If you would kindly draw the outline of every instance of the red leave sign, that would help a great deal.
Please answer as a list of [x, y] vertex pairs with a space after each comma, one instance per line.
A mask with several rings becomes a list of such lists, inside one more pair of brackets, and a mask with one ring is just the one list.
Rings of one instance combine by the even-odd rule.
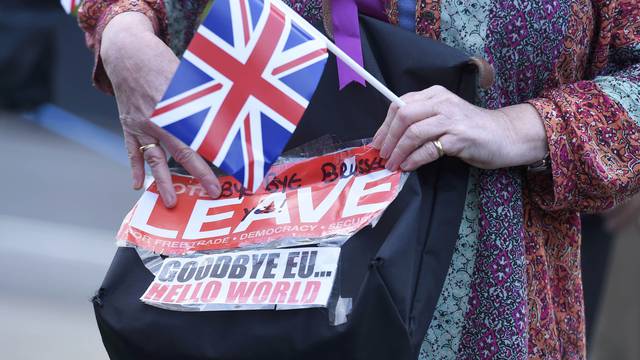
[[220, 198], [214, 199], [207, 196], [204, 190], [194, 178], [175, 174], [173, 180], [178, 199], [177, 206], [172, 209], [165, 208], [160, 200], [155, 182], [149, 187], [125, 219], [118, 233], [118, 239], [121, 243], [132, 244], [158, 253], [176, 255], [197, 251], [225, 250], [246, 247], [256, 247], [268, 244], [272, 247], [302, 244], [311, 244], [330, 239], [345, 239], [378, 218], [386, 208], [396, 197], [402, 186], [403, 173], [384, 170], [384, 161], [376, 150], [367, 145], [331, 154], [289, 163], [273, 166], [258, 192], [251, 193], [243, 189], [240, 183], [231, 177], [221, 177], [222, 192]]

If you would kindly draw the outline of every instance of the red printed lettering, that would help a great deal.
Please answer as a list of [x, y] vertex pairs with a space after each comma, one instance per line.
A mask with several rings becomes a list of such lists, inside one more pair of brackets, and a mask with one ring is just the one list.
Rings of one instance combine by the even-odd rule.
[[273, 291], [269, 300], [269, 303], [274, 304], [284, 304], [285, 302], [287, 293], [291, 285], [288, 281], [277, 281], [273, 287]]
[[227, 293], [226, 303], [246, 303], [250, 297], [257, 283], [253, 282], [249, 283], [245, 281], [241, 282], [231, 282], [229, 286], [228, 295]]
[[168, 285], [163, 285], [156, 282], [153, 282], [151, 286], [148, 289], [143, 298], [146, 300], [159, 301], [166, 293], [169, 287]]

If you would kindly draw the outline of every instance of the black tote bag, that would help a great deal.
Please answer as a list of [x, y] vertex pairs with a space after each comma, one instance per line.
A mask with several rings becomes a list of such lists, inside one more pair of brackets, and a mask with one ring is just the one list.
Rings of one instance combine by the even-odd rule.
[[[376, 226], [364, 228], [343, 245], [335, 286], [341, 297], [352, 299], [352, 308], [346, 322], [337, 326], [330, 323], [328, 309], [319, 308], [280, 311], [266, 310], [205, 312], [175, 312], [147, 305], [138, 300], [153, 278], [133, 248], [119, 248], [94, 303], [96, 317], [106, 349], [112, 359], [361, 359], [415, 359], [433, 314], [452, 256], [462, 215], [469, 167], [457, 159], [445, 157], [412, 173], [398, 197], [386, 211]], [[360, 17], [365, 67], [397, 94], [420, 90], [439, 83], [469, 101], [474, 101], [478, 70], [463, 53], [437, 42], [429, 40], [371, 18]], [[371, 137], [384, 119], [389, 103], [374, 88], [351, 85], [338, 93], [336, 59], [331, 56], [309, 107], [288, 146], [292, 148], [327, 134], [336, 134], [344, 141]]]

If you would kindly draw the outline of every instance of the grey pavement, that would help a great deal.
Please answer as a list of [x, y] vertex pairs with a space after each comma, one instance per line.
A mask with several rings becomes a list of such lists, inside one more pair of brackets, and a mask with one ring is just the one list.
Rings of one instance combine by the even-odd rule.
[[124, 215], [138, 196], [130, 187], [129, 173], [127, 168], [74, 143], [46, 131], [16, 115], [0, 112], [0, 152], [1, 156], [0, 191], [0, 358], [12, 360], [51, 359], [107, 359], [94, 319], [90, 298], [100, 285], [115, 250], [114, 235]]

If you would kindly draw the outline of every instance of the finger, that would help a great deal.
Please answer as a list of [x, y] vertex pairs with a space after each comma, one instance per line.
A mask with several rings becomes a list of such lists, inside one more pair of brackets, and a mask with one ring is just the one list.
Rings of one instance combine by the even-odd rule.
[[[428, 100], [439, 95], [446, 95], [449, 91], [445, 88], [439, 85], [435, 85], [421, 91], [408, 93], [400, 97], [404, 102], [406, 104]], [[392, 103], [390, 107], [383, 123], [376, 133], [372, 142], [372, 147], [379, 149], [381, 148], [389, 130], [391, 124], [399, 108], [398, 103]]]
[[389, 159], [393, 151], [401, 137], [411, 125], [417, 122], [433, 116], [438, 115], [436, 104], [432, 99], [424, 101], [411, 103], [407, 104], [398, 110], [390, 125], [387, 135], [384, 140], [380, 152], [381, 158]]
[[[145, 150], [143, 155], [145, 160], [150, 167], [158, 189], [159, 194], [162, 199], [164, 204], [168, 208], [173, 208], [176, 204], [176, 196], [171, 177], [170, 171], [167, 164], [167, 159], [164, 150], [159, 146], [158, 146]], [[157, 141], [148, 139], [145, 135], [145, 140], [138, 140], [141, 144], [145, 144], [157, 143]]]
[[374, 136], [371, 144], [374, 148], [379, 149], [381, 148], [383, 141], [387, 134], [391, 121], [394, 117], [399, 108], [398, 104], [394, 102], [389, 107], [387, 114], [383, 123]]
[[[387, 133], [392, 120], [400, 107], [399, 103], [393, 102], [389, 107], [387, 114], [383, 123], [376, 133], [373, 139], [372, 144], [373, 147], [378, 149], [382, 146], [382, 142], [386, 136]], [[414, 101], [420, 97], [420, 92], [411, 92], [399, 97], [406, 104]]]
[[427, 142], [437, 139], [445, 133], [446, 129], [446, 117], [439, 115], [415, 123], [408, 127], [405, 132], [400, 138], [396, 146], [392, 151], [388, 161], [385, 167], [390, 170], [395, 170], [417, 149]]
[[[399, 167], [404, 171], [413, 171], [420, 167], [438, 159], [440, 155], [433, 141], [428, 141], [422, 145], [411, 154], [407, 158]], [[450, 155], [452, 151], [449, 149], [456, 147], [454, 135], [446, 134], [437, 139], [441, 144], [445, 154]]]
[[144, 181], [145, 172], [144, 165], [144, 159], [142, 154], [139, 150], [140, 145], [136, 139], [131, 135], [125, 132], [124, 136], [125, 144], [130, 162], [131, 169], [132, 173], [133, 183], [133, 189], [138, 190], [143, 187]]
[[417, 148], [414, 152], [410, 154], [408, 158], [402, 163], [401, 167], [403, 171], [411, 171], [415, 170], [421, 166], [437, 160], [439, 156], [438, 155], [437, 149], [432, 141], [430, 141]]
[[217, 198], [220, 194], [220, 184], [210, 167], [204, 159], [192, 149], [174, 136], [165, 131], [161, 131], [165, 134], [160, 134], [160, 139], [174, 159], [178, 162], [193, 176], [198, 179], [203, 187], [212, 198]]

